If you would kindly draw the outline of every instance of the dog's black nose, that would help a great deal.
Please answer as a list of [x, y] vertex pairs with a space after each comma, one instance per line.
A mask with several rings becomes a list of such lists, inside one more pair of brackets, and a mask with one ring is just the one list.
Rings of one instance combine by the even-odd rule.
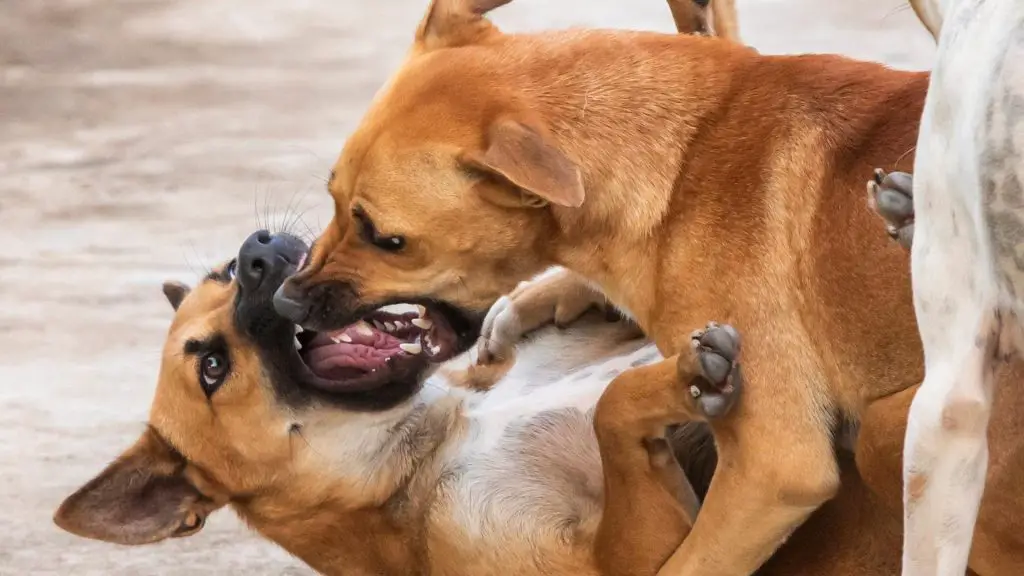
[[243, 289], [250, 291], [255, 291], [268, 282], [280, 282], [288, 275], [294, 272], [299, 262], [305, 254], [305, 245], [299, 239], [283, 234], [273, 235], [265, 230], [260, 230], [249, 236], [242, 245], [239, 251], [236, 275]]

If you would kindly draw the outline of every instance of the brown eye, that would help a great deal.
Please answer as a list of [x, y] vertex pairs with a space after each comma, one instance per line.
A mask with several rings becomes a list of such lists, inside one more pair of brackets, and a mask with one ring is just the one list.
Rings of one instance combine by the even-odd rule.
[[402, 250], [405, 246], [405, 237], [397, 235], [385, 235], [380, 233], [375, 227], [373, 223], [363, 209], [357, 206], [353, 210], [353, 217], [357, 224], [360, 237], [366, 242], [382, 250], [390, 252], [396, 252]]
[[375, 246], [388, 251], [398, 251], [405, 247], [405, 239], [401, 236], [385, 236], [383, 237], [379, 237], [374, 243]]
[[205, 354], [201, 359], [200, 364], [200, 380], [205, 393], [209, 396], [213, 394], [220, 386], [230, 372], [230, 366], [226, 357], [222, 353], [217, 352]]

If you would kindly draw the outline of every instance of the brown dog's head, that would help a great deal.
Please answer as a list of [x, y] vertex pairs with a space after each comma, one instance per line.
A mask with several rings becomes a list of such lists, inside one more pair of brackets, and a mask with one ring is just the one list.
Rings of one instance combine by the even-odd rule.
[[[579, 208], [587, 199], [578, 152], [567, 148], [555, 137], [566, 129], [544, 112], [564, 105], [558, 84], [586, 83], [598, 99], [605, 78], [569, 74], [580, 58], [605, 59], [618, 52], [622, 41], [609, 33], [567, 32], [544, 36], [503, 35], [483, 15], [510, 0], [434, 0], [421, 23], [407, 61], [377, 97], [358, 129], [348, 140], [329, 180], [329, 190], [335, 202], [335, 216], [314, 246], [309, 265], [286, 282], [274, 300], [280, 314], [317, 331], [336, 329], [384, 305], [399, 302], [423, 304], [433, 325], [423, 352], [433, 362], [441, 362], [468, 348], [478, 337], [480, 322], [491, 304], [521, 281], [555, 263], [554, 250], [564, 235], [580, 233], [555, 220], [554, 210]], [[581, 93], [578, 106], [569, 102], [575, 113], [586, 114], [586, 103]], [[706, 2], [688, 4], [694, 10], [703, 10]], [[576, 42], [585, 35], [591, 42]]]
[[[406, 358], [387, 371], [387, 379], [378, 378], [373, 371], [385, 368], [390, 357], [409, 356], [403, 349], [421, 331], [412, 324], [418, 314], [392, 314], [382, 311], [334, 335], [298, 331], [295, 324], [275, 314], [271, 298], [287, 276], [307, 258], [307, 246], [295, 237], [261, 231], [252, 235], [241, 248], [237, 258], [211, 272], [194, 290], [178, 283], [166, 283], [163, 291], [176, 311], [163, 351], [158, 383], [147, 429], [137, 443], [95, 478], [65, 500], [56, 513], [55, 523], [74, 534], [122, 544], [144, 544], [198, 532], [208, 514], [227, 503], [254, 502], [264, 493], [285, 494], [295, 503], [308, 491], [308, 497], [320, 502], [327, 487], [346, 482], [360, 490], [376, 490], [369, 471], [382, 466], [367, 437], [385, 436], [393, 415], [405, 409], [426, 376], [427, 361]], [[359, 499], [354, 488], [336, 497]]]

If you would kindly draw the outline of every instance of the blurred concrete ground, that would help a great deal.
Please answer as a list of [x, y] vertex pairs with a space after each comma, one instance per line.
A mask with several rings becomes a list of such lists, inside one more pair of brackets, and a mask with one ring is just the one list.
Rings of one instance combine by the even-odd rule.
[[[194, 280], [203, 267], [229, 257], [258, 222], [281, 221], [287, 211], [300, 212], [313, 230], [329, 218], [323, 181], [329, 166], [371, 96], [402, 56], [427, 0], [4, 0], [0, 9], [0, 399], [0, 574], [160, 575], [309, 573], [297, 562], [243, 530], [230, 513], [219, 513], [199, 536], [154, 547], [129, 549], [77, 540], [54, 529], [49, 518], [59, 501], [132, 442], [143, 426], [157, 371], [158, 352], [171, 313], [158, 288], [165, 278]], [[739, 0], [742, 28], [746, 41], [764, 52], [837, 52], [919, 70], [929, 66], [932, 43], [901, 0]], [[507, 29], [524, 30], [575, 25], [673, 30], [662, 0], [517, 0], [494, 16]]]

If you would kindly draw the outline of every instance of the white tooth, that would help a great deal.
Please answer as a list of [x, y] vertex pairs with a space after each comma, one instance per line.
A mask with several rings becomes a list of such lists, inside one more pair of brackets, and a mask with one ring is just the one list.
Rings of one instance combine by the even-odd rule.
[[385, 325], [375, 320], [373, 320], [373, 325], [379, 330], [385, 330]]
[[421, 329], [426, 330], [430, 329], [433, 325], [432, 321], [428, 319], [424, 318], [416, 318], [411, 321], [413, 325]]
[[426, 313], [426, 309], [424, 306], [420, 305], [415, 305], [416, 308], [418, 312], [419, 316], [423, 317]]
[[400, 321], [395, 321], [395, 323], [394, 323], [397, 329], [402, 329], [406, 327], [406, 325], [404, 322]]
[[419, 354], [422, 352], [422, 348], [420, 344], [416, 343], [402, 343], [399, 347], [404, 351], [411, 354]]
[[294, 340], [294, 345], [296, 349], [301, 348], [301, 344], [296, 336], [293, 340]]
[[430, 350], [432, 355], [436, 355], [441, 351], [440, 346], [432, 346]]
[[352, 338], [346, 334], [343, 333], [337, 336], [331, 338], [336, 343], [352, 343]]
[[396, 325], [389, 322], [385, 322], [385, 329], [390, 332], [392, 332], [396, 330]]
[[360, 334], [364, 336], [373, 336], [373, 331], [368, 324], [364, 321], [360, 321], [354, 325], [354, 329]]
[[299, 333], [303, 332], [303, 328], [299, 325], [295, 325], [295, 334], [299, 334]]

